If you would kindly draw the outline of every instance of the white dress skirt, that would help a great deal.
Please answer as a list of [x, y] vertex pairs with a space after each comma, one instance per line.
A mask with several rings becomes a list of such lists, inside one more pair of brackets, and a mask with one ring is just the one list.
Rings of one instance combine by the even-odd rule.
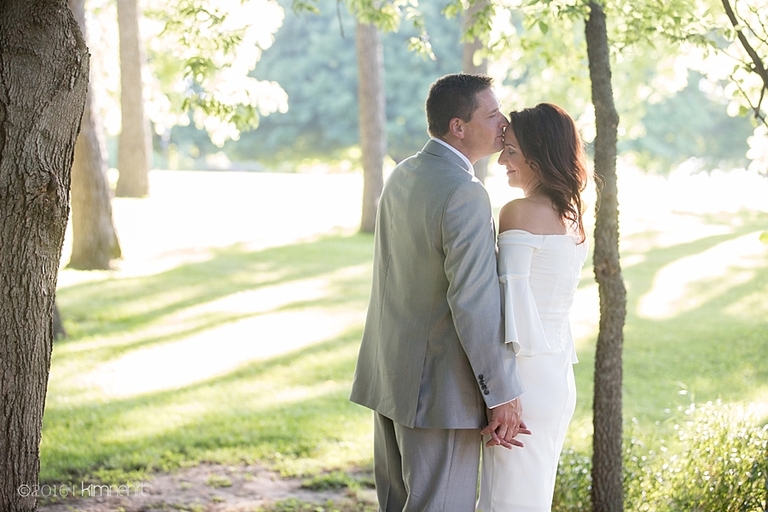
[[505, 326], [505, 342], [512, 343], [517, 355], [517, 365], [525, 390], [520, 398], [523, 411], [522, 418], [533, 434], [519, 436], [525, 448], [483, 447], [480, 492], [476, 510], [483, 512], [547, 512], [551, 510], [557, 468], [567, 429], [575, 409], [576, 391], [572, 364], [577, 362], [568, 316], [587, 253], [586, 242], [580, 244], [570, 235], [535, 235], [522, 230], [508, 230], [499, 235], [499, 274], [504, 296]]

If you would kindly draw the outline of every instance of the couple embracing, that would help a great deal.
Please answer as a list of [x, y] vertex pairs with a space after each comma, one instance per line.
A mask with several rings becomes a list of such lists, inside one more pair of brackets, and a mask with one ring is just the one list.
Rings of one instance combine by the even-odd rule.
[[[441, 77], [431, 87], [425, 104], [430, 139], [420, 152], [402, 162], [393, 171], [384, 187], [377, 216], [372, 292], [350, 400], [374, 410], [374, 472], [380, 512], [550, 511], [557, 465], [576, 400], [572, 364], [576, 361], [568, 315], [586, 253], [580, 194], [588, 178], [582, 145], [572, 118], [560, 108], [547, 103], [511, 114], [507, 120], [492, 89], [491, 79], [482, 75], [457, 74]], [[525, 197], [506, 204], [499, 214], [498, 249], [493, 214], [488, 194], [473, 172], [474, 162], [501, 150], [498, 162], [506, 168], [509, 185], [523, 189]]]

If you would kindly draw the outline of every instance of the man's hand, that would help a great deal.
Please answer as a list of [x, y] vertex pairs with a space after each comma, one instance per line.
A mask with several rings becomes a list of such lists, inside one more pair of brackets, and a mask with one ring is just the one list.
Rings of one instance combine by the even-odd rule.
[[519, 434], [532, 434], [522, 420], [522, 407], [518, 398], [508, 403], [487, 410], [488, 422], [490, 423], [480, 433], [487, 434], [492, 438], [486, 443], [486, 447], [501, 446], [510, 449], [514, 446], [523, 447], [524, 443], [514, 438]]

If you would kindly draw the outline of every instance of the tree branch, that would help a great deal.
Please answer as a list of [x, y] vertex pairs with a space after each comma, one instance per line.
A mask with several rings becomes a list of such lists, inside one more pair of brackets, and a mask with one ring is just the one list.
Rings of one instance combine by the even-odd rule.
[[739, 24], [738, 20], [734, 12], [729, 0], [721, 0], [728, 17], [735, 29], [739, 40], [747, 53], [752, 60], [754, 65], [753, 71], [759, 75], [763, 82], [763, 88], [768, 90], [768, 72], [760, 57], [751, 45], [739, 27], [738, 29]]

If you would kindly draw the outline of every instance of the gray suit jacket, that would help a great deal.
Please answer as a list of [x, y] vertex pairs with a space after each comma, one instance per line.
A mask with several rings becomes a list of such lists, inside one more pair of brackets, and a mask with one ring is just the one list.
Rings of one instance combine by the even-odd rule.
[[377, 217], [372, 291], [350, 399], [408, 427], [433, 428], [480, 428], [487, 424], [485, 409], [510, 401], [522, 393], [513, 351], [503, 343], [502, 308], [496, 264], [495, 233], [491, 204], [485, 188], [470, 172], [460, 157], [431, 139], [420, 152], [399, 164], [388, 179], [382, 194]]

